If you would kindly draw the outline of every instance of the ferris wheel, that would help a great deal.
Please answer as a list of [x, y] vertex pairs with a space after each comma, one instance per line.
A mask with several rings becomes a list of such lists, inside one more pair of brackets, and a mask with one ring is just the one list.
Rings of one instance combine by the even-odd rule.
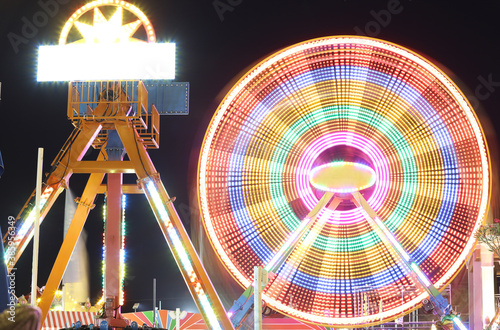
[[269, 281], [263, 292], [263, 301], [278, 312], [305, 322], [334, 326], [358, 326], [386, 322], [411, 311], [425, 299], [440, 297], [439, 291], [453, 279], [474, 247], [474, 233], [481, 224], [488, 208], [490, 188], [489, 158], [485, 138], [473, 110], [464, 96], [450, 79], [426, 59], [398, 45], [371, 38], [342, 36], [320, 38], [293, 45], [266, 58], [245, 74], [224, 98], [211, 121], [202, 146], [198, 174], [198, 189], [204, 225], [216, 253], [234, 279], [244, 288], [252, 286], [254, 266], [266, 268], [270, 273]]

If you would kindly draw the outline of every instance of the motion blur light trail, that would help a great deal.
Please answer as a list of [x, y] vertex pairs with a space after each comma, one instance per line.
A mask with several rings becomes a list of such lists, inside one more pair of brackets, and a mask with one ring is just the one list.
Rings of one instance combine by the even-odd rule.
[[[396, 240], [438, 290], [451, 281], [474, 246], [473, 234], [482, 222], [488, 206], [490, 187], [489, 155], [480, 125], [467, 100], [451, 80], [426, 59], [404, 48], [381, 40], [349, 36], [314, 39], [292, 46], [273, 54], [246, 73], [225, 97], [214, 116], [204, 139], [199, 162], [199, 195], [205, 228], [216, 252], [234, 278], [245, 288], [252, 284], [254, 266], [266, 267], [322, 196], [308, 180], [313, 169], [331, 162], [358, 163], [373, 170], [376, 180], [373, 186], [361, 192]], [[266, 287], [263, 298], [269, 306], [286, 315], [308, 322], [343, 327], [385, 322], [409, 311], [428, 295], [398, 258], [393, 255], [365, 219], [360, 208], [342, 202], [335, 211], [324, 209], [317, 216], [327, 220], [314, 242], [307, 248], [294, 250]]]

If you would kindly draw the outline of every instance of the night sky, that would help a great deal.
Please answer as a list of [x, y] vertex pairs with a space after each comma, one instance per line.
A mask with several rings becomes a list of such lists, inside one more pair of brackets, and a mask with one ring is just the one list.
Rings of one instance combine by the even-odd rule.
[[[424, 55], [445, 70], [463, 90], [477, 111], [489, 140], [492, 155], [496, 157], [497, 149], [493, 129], [500, 126], [500, 3], [496, 1], [469, 2], [449, 1], [388, 0], [384, 1], [356, 0], [267, 1], [261, 0], [206, 0], [202, 1], [180, 0], [132, 1], [148, 15], [156, 31], [157, 40], [175, 42], [177, 46], [176, 81], [190, 81], [190, 114], [186, 116], [162, 116], [160, 149], [150, 151], [150, 155], [170, 195], [178, 197], [175, 203], [187, 229], [197, 221], [196, 202], [196, 173], [199, 151], [207, 126], [221, 99], [238, 78], [260, 60], [282, 48], [309, 39], [330, 35], [366, 35], [394, 42]], [[6, 170], [0, 180], [0, 225], [4, 234], [9, 216], [16, 216], [35, 187], [37, 147], [45, 149], [44, 166], [45, 172], [73, 129], [66, 117], [67, 87], [66, 83], [37, 83], [35, 75], [37, 46], [44, 44], [56, 44], [62, 26], [73, 12], [87, 2], [78, 0], [0, 0], [0, 80], [2, 84], [0, 107], [0, 148]], [[145, 197], [129, 196], [127, 250], [128, 256], [124, 312], [131, 311], [131, 304], [138, 302], [146, 309], [152, 309], [152, 279], [157, 278], [157, 298], [162, 301], [162, 308], [196, 310]], [[41, 227], [39, 284], [45, 283], [62, 240], [64, 195], [62, 193]], [[102, 208], [103, 196], [99, 196], [86, 224], [91, 268], [91, 300], [93, 304], [101, 295], [100, 259], [102, 243]], [[30, 292], [32, 247], [30, 243], [17, 266], [16, 293]], [[78, 197], [82, 193], [86, 175], [72, 175], [69, 185]], [[125, 182], [135, 182], [135, 176], [126, 176]], [[95, 151], [88, 158], [97, 157]], [[36, 29], [26, 28], [31, 23]]]

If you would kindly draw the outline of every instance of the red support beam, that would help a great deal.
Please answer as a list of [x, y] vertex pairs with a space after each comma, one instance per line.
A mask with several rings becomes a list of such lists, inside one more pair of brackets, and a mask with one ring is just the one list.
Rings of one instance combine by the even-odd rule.
[[106, 259], [105, 284], [105, 299], [112, 298], [114, 299], [114, 304], [113, 309], [115, 309], [119, 306], [120, 286], [120, 257], [121, 235], [121, 220], [122, 208], [121, 204], [122, 192], [122, 174], [120, 173], [107, 174], [107, 212], [105, 233]]

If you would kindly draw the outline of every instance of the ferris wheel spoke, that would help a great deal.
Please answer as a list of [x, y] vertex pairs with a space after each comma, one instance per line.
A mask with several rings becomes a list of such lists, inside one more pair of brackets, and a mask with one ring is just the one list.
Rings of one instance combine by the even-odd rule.
[[409, 271], [410, 275], [427, 291], [438, 315], [443, 318], [451, 318], [455, 327], [458, 329], [466, 329], [460, 320], [455, 314], [451, 306], [435, 287], [431, 281], [411, 256], [398, 241], [371, 207], [360, 193], [357, 191], [351, 193], [354, 198], [354, 203], [363, 210], [365, 217], [374, 230], [380, 237], [383, 242], [391, 248], [400, 258], [403, 263]]
[[288, 238], [271, 260], [265, 267], [268, 272], [275, 273], [279, 269], [294, 250], [296, 246], [300, 243], [306, 234], [313, 226], [316, 222], [316, 219], [321, 210], [326, 206], [334, 209], [340, 202], [339, 198], [334, 198], [334, 193], [330, 192], [326, 192], [313, 209], [308, 214], [301, 223]]
[[[304, 256], [309, 255], [310, 250], [316, 240], [323, 230], [328, 218], [328, 214], [323, 213], [322, 215], [318, 217], [319, 212], [315, 215], [315, 220], [311, 219], [305, 229], [298, 235], [298, 239], [294, 242], [289, 250], [284, 252], [283, 258], [281, 264], [274, 267], [274, 271], [270, 270], [269, 272], [274, 273], [282, 278], [286, 280], [300, 268], [305, 259]], [[329, 211], [334, 211], [340, 203], [342, 199], [335, 197], [333, 197], [326, 207]], [[281, 267], [286, 261], [287, 263], [287, 267]], [[290, 236], [291, 239], [295, 233]], [[303, 221], [307, 221], [308, 217]]]

